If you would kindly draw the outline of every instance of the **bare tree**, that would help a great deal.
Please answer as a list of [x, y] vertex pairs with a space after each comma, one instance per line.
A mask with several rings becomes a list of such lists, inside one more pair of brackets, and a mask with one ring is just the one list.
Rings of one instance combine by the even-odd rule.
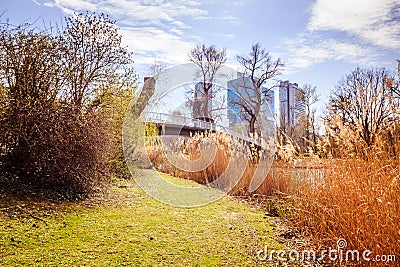
[[267, 88], [263, 89], [263, 86], [267, 80], [279, 75], [284, 65], [280, 58], [273, 60], [268, 52], [258, 43], [253, 45], [249, 54], [245, 56], [237, 56], [238, 63], [243, 66], [245, 71], [243, 77], [244, 81], [249, 78], [251, 84], [243, 86], [238, 86], [234, 89], [239, 98], [235, 99], [233, 104], [239, 107], [242, 116], [249, 124], [249, 132], [254, 138], [256, 131], [257, 117], [260, 113], [262, 107], [268, 99], [269, 92], [271, 88]]
[[156, 78], [162, 71], [166, 70], [167, 66], [167, 64], [165, 62], [161, 61], [156, 58], [155, 58], [153, 63], [149, 66], [149, 70], [148, 71], [150, 76]]
[[202, 80], [197, 84], [194, 93], [194, 100], [192, 100], [193, 109], [195, 117], [208, 121], [212, 121], [213, 119], [211, 112], [210, 102], [213, 96], [217, 92], [212, 92], [212, 89], [215, 88], [214, 83], [216, 76], [218, 72], [222, 66], [226, 61], [226, 48], [219, 50], [213, 45], [199, 44], [191, 50], [189, 56], [190, 61], [198, 66], [198, 70], [197, 77]]
[[393, 94], [396, 99], [400, 99], [400, 86], [398, 78], [399, 80], [400, 78], [400, 60], [397, 60], [397, 70], [396, 68], [397, 74], [397, 82], [395, 76], [396, 75], [386, 77], [386, 86], [392, 90]]
[[391, 125], [398, 118], [397, 108], [393, 109], [395, 101], [393, 93], [393, 83], [388, 83], [388, 79], [393, 80], [393, 75], [383, 68], [375, 68], [367, 69], [357, 68], [344, 78], [346, 79], [341, 81], [332, 93], [329, 103], [330, 109], [330, 117], [328, 121], [332, 120], [334, 117], [338, 117], [345, 126], [353, 130], [365, 143], [369, 147], [374, 143], [378, 134], [382, 131], [385, 126]]
[[[64, 45], [65, 55], [65, 59], [63, 63], [65, 67], [65, 74], [68, 85], [64, 96], [74, 104], [80, 106], [90, 103], [100, 84], [107, 83], [114, 76], [119, 76], [120, 71], [125, 75], [128, 73], [134, 74], [127, 66], [133, 62], [132, 55], [126, 48], [121, 45], [121, 36], [119, 33], [114, 21], [110, 20], [106, 14], [86, 13], [85, 15], [81, 14], [76, 14], [71, 17], [66, 18], [66, 27], [64, 32], [62, 41]], [[122, 77], [118, 77], [118, 81]]]
[[303, 107], [304, 107], [305, 127], [305, 136], [304, 136], [308, 141], [312, 139], [312, 140], [315, 144], [316, 140], [315, 119], [315, 110], [312, 106], [320, 100], [320, 98], [316, 90], [316, 87], [313, 87], [309, 84], [307, 84], [298, 90], [296, 97], [296, 102], [297, 101], [301, 102]]

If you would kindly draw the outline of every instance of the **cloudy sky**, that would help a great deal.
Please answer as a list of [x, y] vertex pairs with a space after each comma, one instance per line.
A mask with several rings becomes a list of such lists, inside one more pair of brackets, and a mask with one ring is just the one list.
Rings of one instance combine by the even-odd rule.
[[395, 71], [397, 63], [395, 59], [400, 59], [400, 0], [394, 0], [217, 0], [39, 0], [1, 0], [0, 7], [1, 20], [8, 18], [15, 24], [25, 21], [41, 23], [50, 21], [60, 23], [64, 17], [75, 12], [93, 11], [106, 13], [116, 20], [123, 38], [123, 42], [134, 52], [136, 69], [142, 77], [146, 74], [148, 67], [155, 59], [163, 61], [171, 65], [188, 62], [188, 52], [197, 43], [214, 44], [218, 47], [227, 47], [230, 65], [235, 65], [235, 55], [248, 53], [251, 45], [258, 42], [275, 57], [281, 57], [287, 67], [279, 79], [287, 79], [300, 85], [307, 84], [316, 85], [324, 101], [333, 87], [345, 74], [358, 66], [381, 66]]

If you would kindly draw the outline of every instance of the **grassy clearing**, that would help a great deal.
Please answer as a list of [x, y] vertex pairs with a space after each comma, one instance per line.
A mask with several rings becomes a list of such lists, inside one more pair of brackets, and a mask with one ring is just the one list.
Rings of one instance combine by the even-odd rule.
[[263, 211], [245, 204], [228, 196], [212, 204], [202, 207], [189, 209], [172, 207], [161, 203], [147, 196], [132, 181], [116, 181], [108, 192], [91, 198], [83, 202], [66, 204], [37, 201], [33, 199], [18, 199], [5, 195], [0, 196], [0, 266], [218, 266], [222, 265], [237, 266], [252, 266], [257, 265], [256, 252], [267, 244], [272, 248], [281, 246], [271, 239], [275, 226], [266, 219]]

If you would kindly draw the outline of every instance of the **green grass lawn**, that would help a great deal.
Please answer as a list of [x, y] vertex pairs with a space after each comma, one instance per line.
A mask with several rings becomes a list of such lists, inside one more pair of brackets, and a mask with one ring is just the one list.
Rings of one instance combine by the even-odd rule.
[[99, 194], [79, 203], [55, 203], [35, 200], [31, 197], [23, 200], [0, 194], [0, 266], [222, 266], [254, 266], [262, 263], [257, 260], [256, 252], [268, 244], [269, 248], [280, 248], [280, 245], [271, 239], [275, 227], [265, 216], [263, 211], [228, 196], [208, 205], [195, 208], [181, 208], [169, 206], [149, 197], [131, 181], [114, 181], [114, 185], [105, 193]]

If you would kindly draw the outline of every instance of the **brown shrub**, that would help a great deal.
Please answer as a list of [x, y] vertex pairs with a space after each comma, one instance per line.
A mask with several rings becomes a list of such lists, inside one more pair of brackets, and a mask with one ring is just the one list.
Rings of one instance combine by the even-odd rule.
[[66, 196], [84, 194], [88, 193], [105, 177], [107, 170], [105, 164], [111, 149], [108, 142], [105, 124], [104, 120], [94, 114], [84, 114], [79, 110], [68, 105], [56, 104], [49, 106], [32, 105], [32, 103], [24, 105], [20, 104], [14, 107], [3, 117], [2, 122], [3, 127], [1, 153], [0, 164], [0, 170], [4, 177], [12, 176], [14, 180], [27, 184], [34, 188], [43, 189], [62, 193]]

